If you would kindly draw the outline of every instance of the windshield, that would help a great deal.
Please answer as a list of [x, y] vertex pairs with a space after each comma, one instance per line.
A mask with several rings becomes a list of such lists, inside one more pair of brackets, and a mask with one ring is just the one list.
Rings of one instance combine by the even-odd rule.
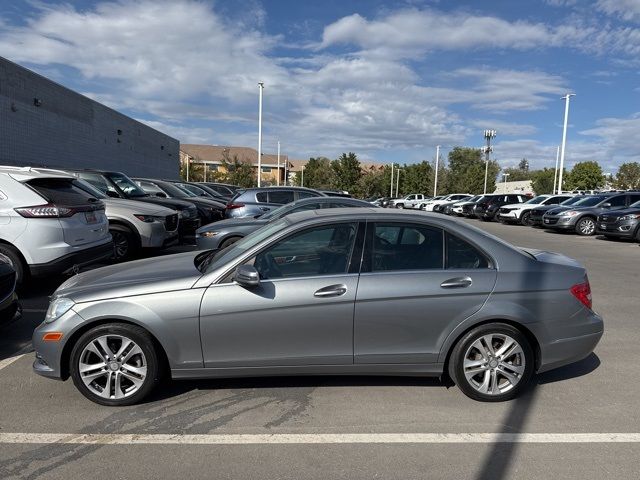
[[574, 204], [575, 206], [586, 207], [590, 206], [594, 206], [607, 199], [607, 197], [597, 196], [591, 196], [584, 198]]
[[539, 204], [541, 203], [549, 197], [545, 196], [539, 196], [531, 199], [526, 202], [523, 203], [527, 204]]
[[101, 200], [110, 198], [104, 194], [100, 191], [87, 182], [81, 179], [77, 179], [72, 182], [75, 186], [85, 191], [96, 198]]
[[171, 197], [176, 197], [180, 198], [189, 197], [198, 197], [195, 194], [185, 189], [182, 189], [175, 185], [167, 182], [162, 183], [157, 185], [163, 190]]
[[149, 195], [145, 192], [128, 177], [126, 175], [119, 173], [112, 173], [107, 175], [110, 180], [128, 197], [145, 197]]
[[221, 250], [214, 251], [210, 256], [205, 258], [198, 268], [202, 273], [208, 273], [220, 267], [241, 255], [261, 242], [265, 239], [275, 234], [279, 231], [283, 229], [288, 225], [286, 220], [282, 219], [268, 224], [252, 233], [251, 235], [245, 237], [241, 240]]
[[583, 197], [578, 196], [574, 196], [560, 203], [559, 205], [573, 205], [579, 201], [583, 199]]
[[209, 195], [203, 190], [197, 187], [190, 185], [179, 183], [171, 185], [176, 187], [185, 193], [188, 197], [195, 196], [204, 196], [209, 197]]

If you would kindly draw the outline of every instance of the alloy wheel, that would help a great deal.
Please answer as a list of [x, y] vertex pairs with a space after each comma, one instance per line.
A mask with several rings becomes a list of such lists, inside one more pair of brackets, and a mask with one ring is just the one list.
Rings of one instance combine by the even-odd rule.
[[526, 364], [525, 354], [520, 344], [513, 338], [508, 335], [495, 333], [482, 336], [470, 345], [464, 355], [463, 366], [464, 375], [469, 385], [478, 392], [487, 395], [499, 395], [508, 392], [518, 385], [525, 374]]
[[128, 255], [130, 246], [129, 245], [129, 238], [123, 233], [119, 231], [111, 231], [113, 239], [114, 245], [114, 259], [119, 260], [124, 258]]
[[578, 225], [579, 233], [586, 236], [588, 235], [592, 235], [595, 231], [595, 222], [590, 218], [581, 219]]
[[85, 346], [79, 358], [78, 367], [79, 377], [90, 392], [104, 399], [118, 400], [128, 397], [136, 393], [143, 385], [147, 376], [147, 360], [140, 346], [132, 340], [122, 335], [108, 334], [93, 339]]

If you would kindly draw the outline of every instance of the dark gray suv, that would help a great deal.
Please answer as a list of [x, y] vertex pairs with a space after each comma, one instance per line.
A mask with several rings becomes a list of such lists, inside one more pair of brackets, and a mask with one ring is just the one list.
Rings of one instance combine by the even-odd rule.
[[225, 216], [228, 218], [237, 218], [258, 216], [281, 206], [303, 198], [322, 197], [326, 195], [315, 190], [299, 187], [268, 187], [266, 188], [252, 188], [239, 191], [235, 195], [226, 206]]

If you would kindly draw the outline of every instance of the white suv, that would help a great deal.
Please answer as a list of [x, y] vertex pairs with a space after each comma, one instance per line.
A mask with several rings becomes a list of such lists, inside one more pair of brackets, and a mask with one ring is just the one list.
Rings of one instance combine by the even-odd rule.
[[471, 198], [471, 194], [450, 194], [450, 195], [439, 197], [434, 198], [427, 202], [421, 204], [419, 208], [422, 210], [433, 211], [434, 207], [438, 205], [446, 203], [450, 203], [466, 199]]
[[113, 245], [104, 208], [104, 204], [73, 184], [74, 178], [63, 174], [40, 172], [36, 169], [0, 166], [0, 253], [8, 257], [16, 271], [18, 283], [23, 283], [30, 275], [37, 276], [62, 273], [109, 258], [113, 253]]
[[422, 194], [410, 194], [402, 198], [390, 201], [390, 207], [401, 208], [417, 208], [419, 204], [423, 203], [426, 199], [430, 198]]

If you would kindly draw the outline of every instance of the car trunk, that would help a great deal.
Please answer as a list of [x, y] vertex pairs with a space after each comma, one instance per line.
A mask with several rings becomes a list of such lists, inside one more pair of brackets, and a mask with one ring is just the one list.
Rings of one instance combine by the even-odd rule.
[[51, 178], [40, 178], [29, 181], [28, 185], [36, 191], [53, 206], [57, 207], [59, 212], [58, 219], [62, 227], [64, 241], [71, 246], [79, 246], [94, 243], [106, 239], [108, 232], [108, 221], [105, 214], [104, 204], [84, 190], [75, 185], [76, 180], [72, 178], [64, 178], [55, 177]]

